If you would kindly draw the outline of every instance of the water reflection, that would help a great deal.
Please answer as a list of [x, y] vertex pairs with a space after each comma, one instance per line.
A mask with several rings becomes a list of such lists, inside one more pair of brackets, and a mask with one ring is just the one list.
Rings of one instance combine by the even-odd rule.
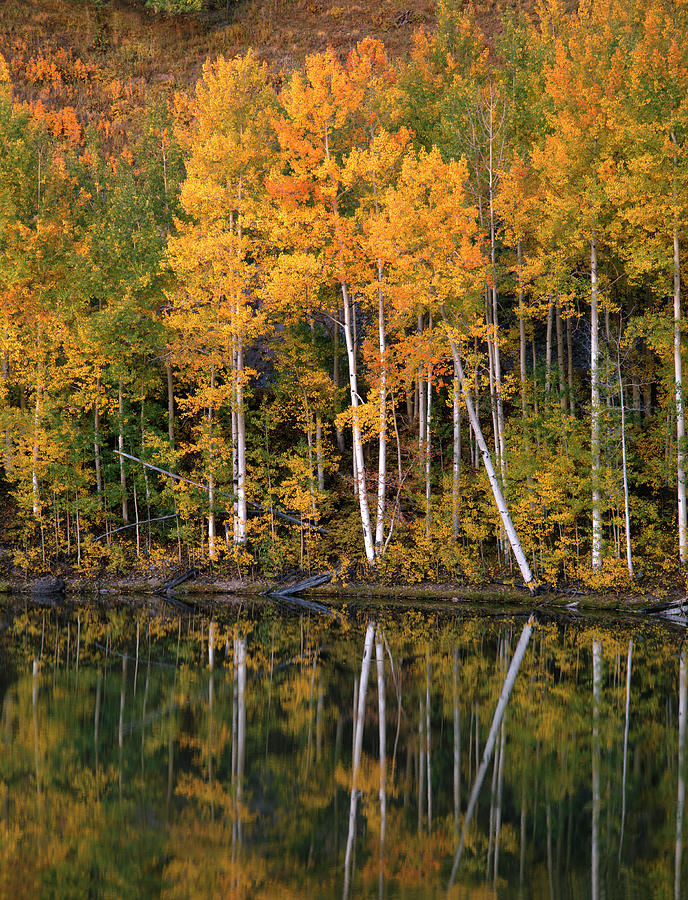
[[377, 610], [374, 621], [363, 612], [344, 618], [282, 615], [269, 605], [179, 617], [161, 609], [122, 607], [107, 612], [81, 607], [73, 613], [36, 610], [10, 612], [2, 641], [2, 752], [0, 756], [0, 896], [203, 897], [445, 897], [452, 897], [594, 898], [683, 896], [688, 658], [679, 633], [657, 626], [638, 633], [619, 623], [534, 621]]

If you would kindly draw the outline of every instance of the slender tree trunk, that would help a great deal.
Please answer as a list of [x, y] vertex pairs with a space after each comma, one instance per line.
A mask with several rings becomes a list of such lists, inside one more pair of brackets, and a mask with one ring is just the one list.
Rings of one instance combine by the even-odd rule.
[[571, 316], [569, 315], [566, 320], [566, 335], [567, 345], [568, 367], [569, 406], [571, 416], [575, 415], [575, 398], [573, 374], [573, 354], [572, 337]]
[[[335, 392], [335, 413], [339, 412], [340, 365], [339, 356], [339, 336], [340, 324], [338, 321], [334, 323], [333, 338], [333, 381]], [[344, 452], [345, 447], [343, 430], [339, 427], [335, 426], [337, 446], [340, 454]]]
[[459, 353], [442, 306], [441, 311], [449, 340], [455, 368], [458, 373], [464, 400], [468, 417], [477, 440], [499, 514], [513, 552], [526, 585], [532, 593], [536, 592], [537, 584], [522, 548], [506, 505], [499, 481], [494, 470], [487, 445], [484, 439], [477, 416], [468, 392]]
[[[488, 357], [488, 370], [490, 397], [490, 402], [492, 419], [495, 456], [498, 468], [501, 470], [501, 465], [499, 431], [497, 408], [497, 399], [495, 382], [494, 343], [488, 335], [487, 343]], [[492, 327], [491, 304], [491, 292], [488, 286], [485, 290], [485, 319], [488, 330]]]
[[597, 239], [594, 233], [591, 242], [591, 406], [592, 498], [592, 570], [599, 570], [602, 565], [602, 523], [600, 477], [600, 418], [601, 414], [599, 372], [599, 324], [598, 301], [597, 244]]
[[630, 576], [633, 577], [633, 568], [630, 531], [629, 492], [627, 463], [626, 446], [625, 407], [625, 401], [621, 368], [620, 357], [617, 349], [617, 370], [619, 386], [621, 411], [621, 434], [622, 456], [622, 468], [624, 492], [625, 529], [627, 565]]
[[236, 392], [237, 424], [237, 543], [245, 545], [246, 539], [247, 512], [246, 495], [246, 443], [245, 414], [243, 390], [244, 364], [243, 338], [237, 337], [237, 369]]
[[38, 474], [39, 454], [39, 445], [41, 418], [41, 409], [43, 385], [42, 346], [40, 323], [37, 332], [37, 361], [34, 416], [34, 421], [32, 455], [32, 478], [33, 514], [35, 519], [39, 520], [41, 516], [41, 504]]
[[545, 375], [545, 401], [548, 405], [551, 391], [551, 371], [552, 349], [553, 319], [554, 309], [554, 305], [551, 299], [548, 302], [548, 311], [546, 333], [546, 358], [545, 362], [546, 366]]
[[233, 495], [233, 543], [238, 543], [239, 528], [238, 521], [238, 427], [237, 404], [237, 366], [236, 339], [233, 337], [232, 364], [232, 402], [231, 423], [232, 445], [232, 473]]
[[375, 561], [375, 550], [371, 528], [362, 440], [358, 410], [360, 402], [355, 361], [355, 350], [351, 326], [351, 313], [350, 300], [346, 284], [342, 280], [341, 287], [343, 296], [344, 314], [344, 331], [349, 369], [350, 393], [352, 408], [352, 437], [356, 476], [356, 484], [359, 503], [361, 521], [366, 557], [371, 566]]
[[524, 419], [527, 413], [527, 390], [526, 381], [527, 377], [526, 356], [526, 337], [525, 322], [524, 293], [522, 275], [522, 270], [523, 262], [521, 241], [519, 240], [517, 244], [518, 288], [518, 308], [519, 330], [519, 349], [520, 381], [522, 412]]
[[211, 399], [207, 411], [208, 439], [208, 452], [209, 456], [208, 463], [208, 555], [211, 560], [217, 559], [216, 542], [215, 492], [215, 453], [214, 446], [213, 395], [215, 384], [215, 372], [213, 367], [211, 371], [210, 387], [211, 391]]
[[[129, 524], [128, 497], [128, 493], [124, 457], [119, 455], [121, 497], [122, 519], [125, 524]], [[122, 380], [120, 379], [118, 385], [118, 446], [121, 455], [124, 451], [124, 413]]]
[[[12, 460], [12, 431], [9, 426], [5, 428], [5, 439], [4, 470], [6, 476], [10, 476], [13, 467]], [[7, 406], [9, 407], [9, 400], [8, 396], [10, 371], [9, 358], [9, 351], [5, 349], [2, 356], [2, 381], [3, 379]], [[7, 329], [5, 329], [5, 335], [7, 338]]]
[[459, 374], [454, 366], [453, 387], [453, 453], [452, 486], [452, 526], [454, 539], [458, 538], [459, 532], [459, 500], [461, 465], [460, 388]]
[[426, 536], [429, 537], [431, 529], [431, 421], [432, 399], [432, 366], [428, 363], [427, 372], [426, 408], [425, 423], [425, 444], [424, 448], [425, 454], [425, 484], [426, 506]]
[[317, 517], [315, 493], [315, 481], [313, 475], [313, 452], [312, 417], [306, 395], [304, 394], [304, 404], [306, 415], [306, 431], [307, 437], [308, 459], [309, 491], [311, 502], [311, 510], [314, 521]]
[[96, 380], [96, 394], [94, 404], [94, 456], [97, 494], [100, 498], [103, 488], [100, 447], [101, 449], [100, 419], [100, 410], [99, 403], [100, 387], [101, 381], [99, 375]]
[[498, 443], [499, 449], [498, 458], [501, 471], [502, 485], [506, 487], [506, 474], [507, 468], [502, 390], [501, 361], [499, 342], [499, 327], [496, 252], [496, 238], [494, 204], [495, 187], [496, 183], [494, 157], [494, 141], [495, 137], [494, 122], [494, 97], [490, 98], [489, 124], [489, 203], [490, 225], [490, 257], [492, 276], [491, 298], [492, 302], [493, 346], [493, 355], [497, 421]]
[[325, 488], [324, 464], [323, 447], [323, 436], [322, 419], [319, 413], [316, 416], [316, 455], [317, 477], [318, 490], [322, 492]]
[[382, 261], [378, 258], [378, 329], [380, 374], [378, 464], [377, 504], [376, 515], [375, 546], [376, 553], [380, 552], [384, 538], [386, 486], [387, 428], [387, 369], [385, 324], [384, 311], [383, 276]]
[[174, 387], [173, 372], [171, 363], [169, 360], [165, 362], [167, 389], [168, 411], [168, 438], [171, 446], [174, 447], [175, 441], [175, 416]]
[[566, 385], [565, 348], [564, 349], [563, 327], [561, 315], [560, 302], [557, 297], [555, 310], [557, 349], [557, 357], [559, 373], [559, 382], [560, 404], [563, 413], [566, 413], [567, 408]]
[[[422, 459], [425, 437], [425, 426], [426, 418], [425, 413], [426, 409], [425, 400], [425, 384], [422, 366], [419, 366], [417, 376], [417, 392], [416, 417], [418, 421], [418, 439], [419, 455]], [[419, 314], [417, 322], [417, 331], [419, 335], [423, 332], [423, 315]]]
[[674, 335], [674, 359], [677, 449], [677, 480], [679, 559], [682, 567], [688, 562], [688, 525], [686, 501], [685, 446], [685, 416], [684, 412], [682, 378], [681, 316], [681, 291], [680, 250], [678, 229], [675, 225], [673, 235], [673, 282], [674, 294], [673, 301]]

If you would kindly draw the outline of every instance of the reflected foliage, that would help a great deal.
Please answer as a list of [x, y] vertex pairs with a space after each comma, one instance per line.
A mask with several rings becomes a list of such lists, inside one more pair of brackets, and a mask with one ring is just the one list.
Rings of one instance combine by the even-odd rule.
[[[525, 620], [523, 616], [477, 616], [465, 607], [424, 612], [355, 608], [333, 617], [286, 614], [271, 604], [243, 605], [179, 616], [154, 606], [9, 610], [0, 645], [3, 661], [0, 773], [0, 897], [73, 897], [445, 897], [469, 797], [507, 671]], [[686, 697], [686, 674], [679, 633], [657, 625], [638, 632], [630, 622], [543, 618], [536, 624], [513, 688], [465, 844], [452, 897], [681, 897], [685, 875], [682, 857]], [[361, 762], [353, 775], [357, 720], [362, 730]], [[599, 683], [593, 682], [593, 646]]]

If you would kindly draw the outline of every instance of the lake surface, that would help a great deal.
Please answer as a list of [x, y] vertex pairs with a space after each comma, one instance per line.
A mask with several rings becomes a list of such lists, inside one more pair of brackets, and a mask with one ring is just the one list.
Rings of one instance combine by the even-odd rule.
[[[667, 898], [688, 896], [684, 843], [687, 664], [681, 629], [636, 620], [549, 616], [527, 627], [527, 612], [485, 615], [460, 604], [441, 609], [350, 603], [331, 616], [261, 601], [183, 612], [151, 599], [112, 605], [6, 609], [0, 638], [2, 714], [0, 725], [0, 891], [1, 897], [330, 898]], [[505, 717], [491, 727], [500, 696]]]

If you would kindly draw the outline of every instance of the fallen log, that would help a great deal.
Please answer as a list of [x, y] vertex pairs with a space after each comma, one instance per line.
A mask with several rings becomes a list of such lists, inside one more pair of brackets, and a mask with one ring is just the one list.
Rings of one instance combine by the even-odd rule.
[[196, 576], [197, 570], [193, 567], [173, 579], [165, 583], [155, 590], [154, 593], [167, 593], [179, 585]]
[[283, 596], [299, 594], [306, 590], [315, 588], [330, 582], [337, 574], [337, 570], [331, 570], [282, 587], [285, 582], [279, 582], [277, 586], [273, 588], [268, 592], [271, 594], [277, 594]]
[[688, 598], [682, 598], [675, 601], [659, 603], [644, 608], [638, 612], [650, 615], [688, 615]]

